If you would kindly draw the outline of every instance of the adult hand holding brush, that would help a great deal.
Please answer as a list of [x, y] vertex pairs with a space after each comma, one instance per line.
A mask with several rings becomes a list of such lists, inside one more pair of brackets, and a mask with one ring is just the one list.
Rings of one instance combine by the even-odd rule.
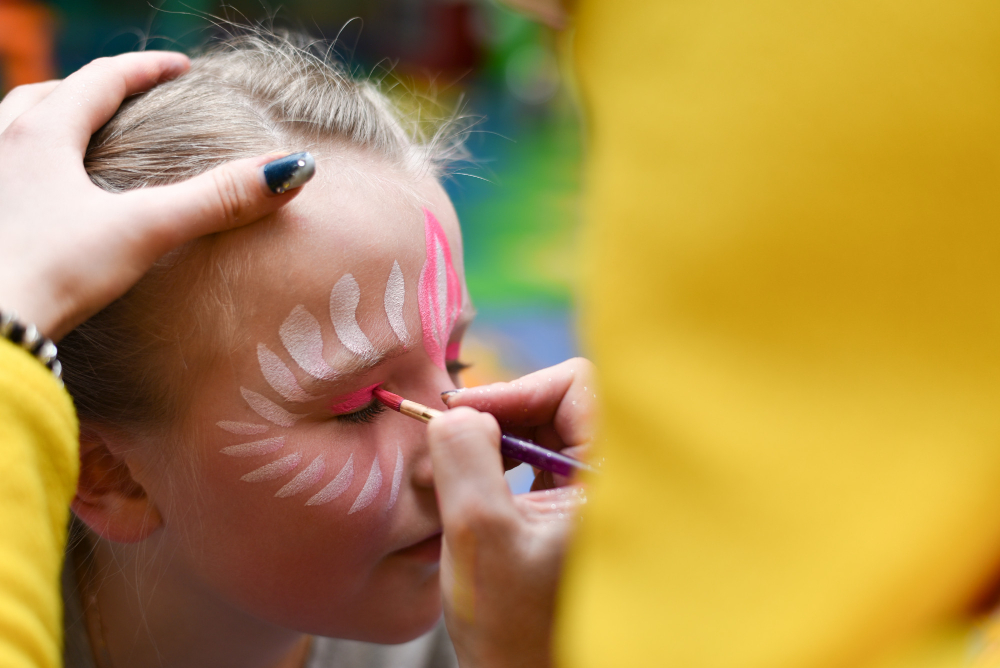
[[428, 437], [444, 531], [441, 577], [446, 621], [461, 664], [481, 668], [496, 666], [548, 666], [551, 662], [551, 637], [555, 595], [565, 549], [580, 505], [586, 501], [581, 487], [563, 478], [540, 471], [530, 493], [513, 496], [504, 480], [499, 446], [501, 429], [579, 458], [589, 446], [595, 433], [596, 401], [592, 368], [586, 360], [574, 359], [516, 380], [446, 394], [445, 400], [450, 409], [428, 423]]

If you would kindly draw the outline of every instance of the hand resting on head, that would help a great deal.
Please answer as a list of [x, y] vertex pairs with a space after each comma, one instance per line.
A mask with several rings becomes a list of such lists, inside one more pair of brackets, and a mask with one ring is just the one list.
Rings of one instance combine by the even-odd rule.
[[189, 58], [179, 53], [145, 52], [98, 59], [63, 80], [17, 87], [0, 102], [0, 309], [17, 311], [22, 322], [35, 324], [44, 335], [57, 340], [78, 324], [124, 293], [167, 251], [197, 237], [246, 224], [276, 210], [296, 196], [297, 189], [278, 195], [270, 193], [260, 169], [277, 155], [235, 161], [183, 183], [120, 194], [106, 193], [91, 182], [83, 168], [83, 156], [92, 134], [110, 118], [125, 98], [187, 71]]

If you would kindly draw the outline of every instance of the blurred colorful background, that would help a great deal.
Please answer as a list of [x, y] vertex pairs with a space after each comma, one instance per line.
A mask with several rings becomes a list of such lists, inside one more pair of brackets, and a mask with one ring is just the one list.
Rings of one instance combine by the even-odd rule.
[[460, 165], [445, 182], [463, 225], [468, 284], [479, 313], [463, 348], [463, 360], [474, 365], [464, 373], [467, 386], [509, 379], [577, 355], [572, 289], [581, 153], [579, 120], [556, 53], [563, 46], [552, 31], [489, 0], [289, 0], [275, 7], [256, 0], [163, 0], [156, 2], [129, 0], [0, 0], [0, 92], [21, 84], [64, 76], [95, 58], [138, 49], [189, 49], [202, 43], [218, 30], [208, 17], [215, 16], [243, 22], [264, 21], [337, 42], [339, 53], [360, 73], [381, 76], [387, 69], [417, 91], [433, 91], [444, 105], [480, 118], [467, 142], [474, 162]]

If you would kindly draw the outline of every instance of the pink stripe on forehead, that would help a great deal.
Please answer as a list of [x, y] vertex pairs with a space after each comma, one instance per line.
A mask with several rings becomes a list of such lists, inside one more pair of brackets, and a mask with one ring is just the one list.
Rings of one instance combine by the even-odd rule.
[[453, 265], [451, 253], [447, 238], [438, 221], [429, 210], [424, 209], [426, 258], [418, 283], [418, 299], [423, 335], [423, 344], [428, 355], [435, 364], [443, 369], [445, 365], [445, 349], [461, 309], [461, 286]]
[[356, 391], [333, 399], [329, 408], [332, 413], [339, 414], [349, 413], [361, 408], [370, 403], [373, 399], [373, 390], [377, 388], [380, 384], [375, 384], [368, 387], [360, 389]]

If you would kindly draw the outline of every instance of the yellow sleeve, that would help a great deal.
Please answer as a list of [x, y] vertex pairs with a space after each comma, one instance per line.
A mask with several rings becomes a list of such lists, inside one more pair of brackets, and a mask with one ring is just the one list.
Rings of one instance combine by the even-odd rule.
[[606, 412], [602, 437], [610, 469], [594, 484], [581, 535], [568, 562], [557, 643], [563, 667], [623, 666], [804, 668], [884, 665], [898, 667], [964, 665], [977, 651], [972, 605], [1000, 575], [1000, 4], [993, 0], [687, 1], [637, 0], [625, 3], [581, 0], [573, 50], [590, 133], [582, 324], [586, 349], [598, 363]]
[[66, 538], [70, 502], [75, 492], [78, 473], [78, 426], [70, 397], [49, 372], [26, 352], [4, 339], [0, 339], [0, 666], [7, 668], [48, 668], [62, 665], [62, 610], [59, 579]]

